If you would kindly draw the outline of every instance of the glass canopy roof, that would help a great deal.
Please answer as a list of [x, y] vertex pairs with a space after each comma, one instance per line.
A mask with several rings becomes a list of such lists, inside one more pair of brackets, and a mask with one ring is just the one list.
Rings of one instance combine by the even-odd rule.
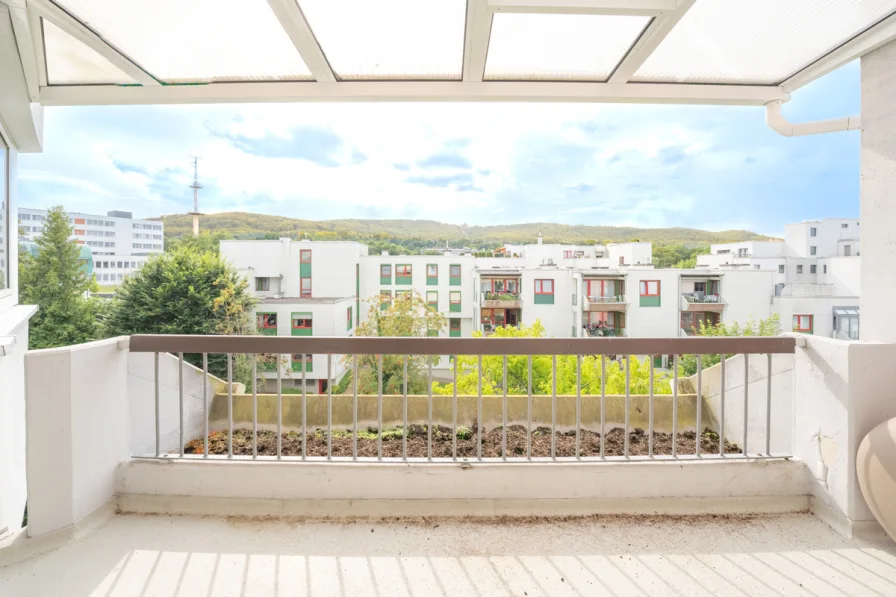
[[[680, 101], [753, 104], [787, 98], [788, 80], [796, 74], [800, 85], [866, 52], [878, 37], [896, 38], [896, 0], [31, 0], [27, 3], [41, 84], [40, 99], [45, 104], [180, 101], [246, 101], [270, 99], [442, 99], [554, 99], [574, 101]], [[172, 89], [185, 86], [207, 87], [191, 91]], [[264, 86], [288, 81], [300, 86]]]

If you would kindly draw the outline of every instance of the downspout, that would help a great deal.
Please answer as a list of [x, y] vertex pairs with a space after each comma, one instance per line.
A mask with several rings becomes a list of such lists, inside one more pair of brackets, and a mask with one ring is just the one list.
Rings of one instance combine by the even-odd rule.
[[846, 117], [802, 123], [791, 123], [782, 116], [781, 111], [782, 102], [778, 99], [765, 104], [766, 112], [766, 123], [771, 129], [784, 136], [790, 137], [851, 130], [859, 130], [861, 126], [861, 117], [857, 115]]

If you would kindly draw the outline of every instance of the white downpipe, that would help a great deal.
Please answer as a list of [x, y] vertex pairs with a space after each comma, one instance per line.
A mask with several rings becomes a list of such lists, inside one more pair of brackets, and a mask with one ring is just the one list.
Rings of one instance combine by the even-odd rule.
[[861, 126], [861, 117], [857, 115], [846, 117], [802, 123], [791, 123], [782, 116], [781, 111], [782, 101], [775, 100], [765, 104], [766, 112], [766, 124], [772, 129], [781, 135], [789, 137], [852, 130], [859, 130]]

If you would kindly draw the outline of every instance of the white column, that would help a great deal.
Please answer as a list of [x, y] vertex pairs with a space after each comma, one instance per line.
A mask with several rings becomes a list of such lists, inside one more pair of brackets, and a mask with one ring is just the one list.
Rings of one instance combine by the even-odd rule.
[[896, 342], [896, 311], [892, 304], [896, 296], [896, 42], [892, 42], [864, 56], [861, 60], [861, 212], [862, 267], [861, 276], [861, 340]]

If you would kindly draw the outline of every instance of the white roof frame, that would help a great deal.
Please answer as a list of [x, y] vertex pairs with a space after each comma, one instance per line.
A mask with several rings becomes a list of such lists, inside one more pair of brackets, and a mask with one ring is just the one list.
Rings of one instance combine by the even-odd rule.
[[295, 0], [268, 0], [268, 4], [311, 72], [317, 82], [335, 82], [337, 79], [317, 41], [303, 13]]
[[[440, 101], [623, 102], [758, 105], [789, 100], [789, 93], [846, 63], [896, 38], [896, 15], [892, 15], [776, 85], [645, 83], [630, 83], [632, 77], [698, 0], [467, 0], [462, 81], [339, 81], [296, 0], [266, 0], [269, 6], [310, 71], [315, 81], [263, 81], [176, 85], [161, 84], [152, 73], [51, 0], [0, 0], [10, 6], [29, 96], [44, 105], [164, 104], [183, 103], [344, 101]], [[483, 81], [494, 13], [512, 13], [624, 15], [647, 17], [651, 20], [605, 82], [547, 81]], [[137, 86], [99, 85], [47, 85], [41, 17], [49, 21], [88, 46], [141, 84]]]
[[788, 101], [790, 96], [776, 86], [637, 84], [531, 82], [393, 81], [346, 81], [333, 83], [287, 82], [214, 83], [209, 85], [159, 86], [151, 88], [90, 85], [78, 86], [52, 86], [41, 89], [41, 103], [46, 106], [124, 104], [143, 104], [284, 102], [425, 101], [513, 102], [656, 103], [736, 105], [760, 106], [772, 101]]
[[125, 55], [80, 21], [61, 8], [51, 0], [28, 0], [28, 7], [41, 17], [49, 21], [105, 58], [111, 63], [143, 86], [160, 86], [159, 82], [135, 62]]

